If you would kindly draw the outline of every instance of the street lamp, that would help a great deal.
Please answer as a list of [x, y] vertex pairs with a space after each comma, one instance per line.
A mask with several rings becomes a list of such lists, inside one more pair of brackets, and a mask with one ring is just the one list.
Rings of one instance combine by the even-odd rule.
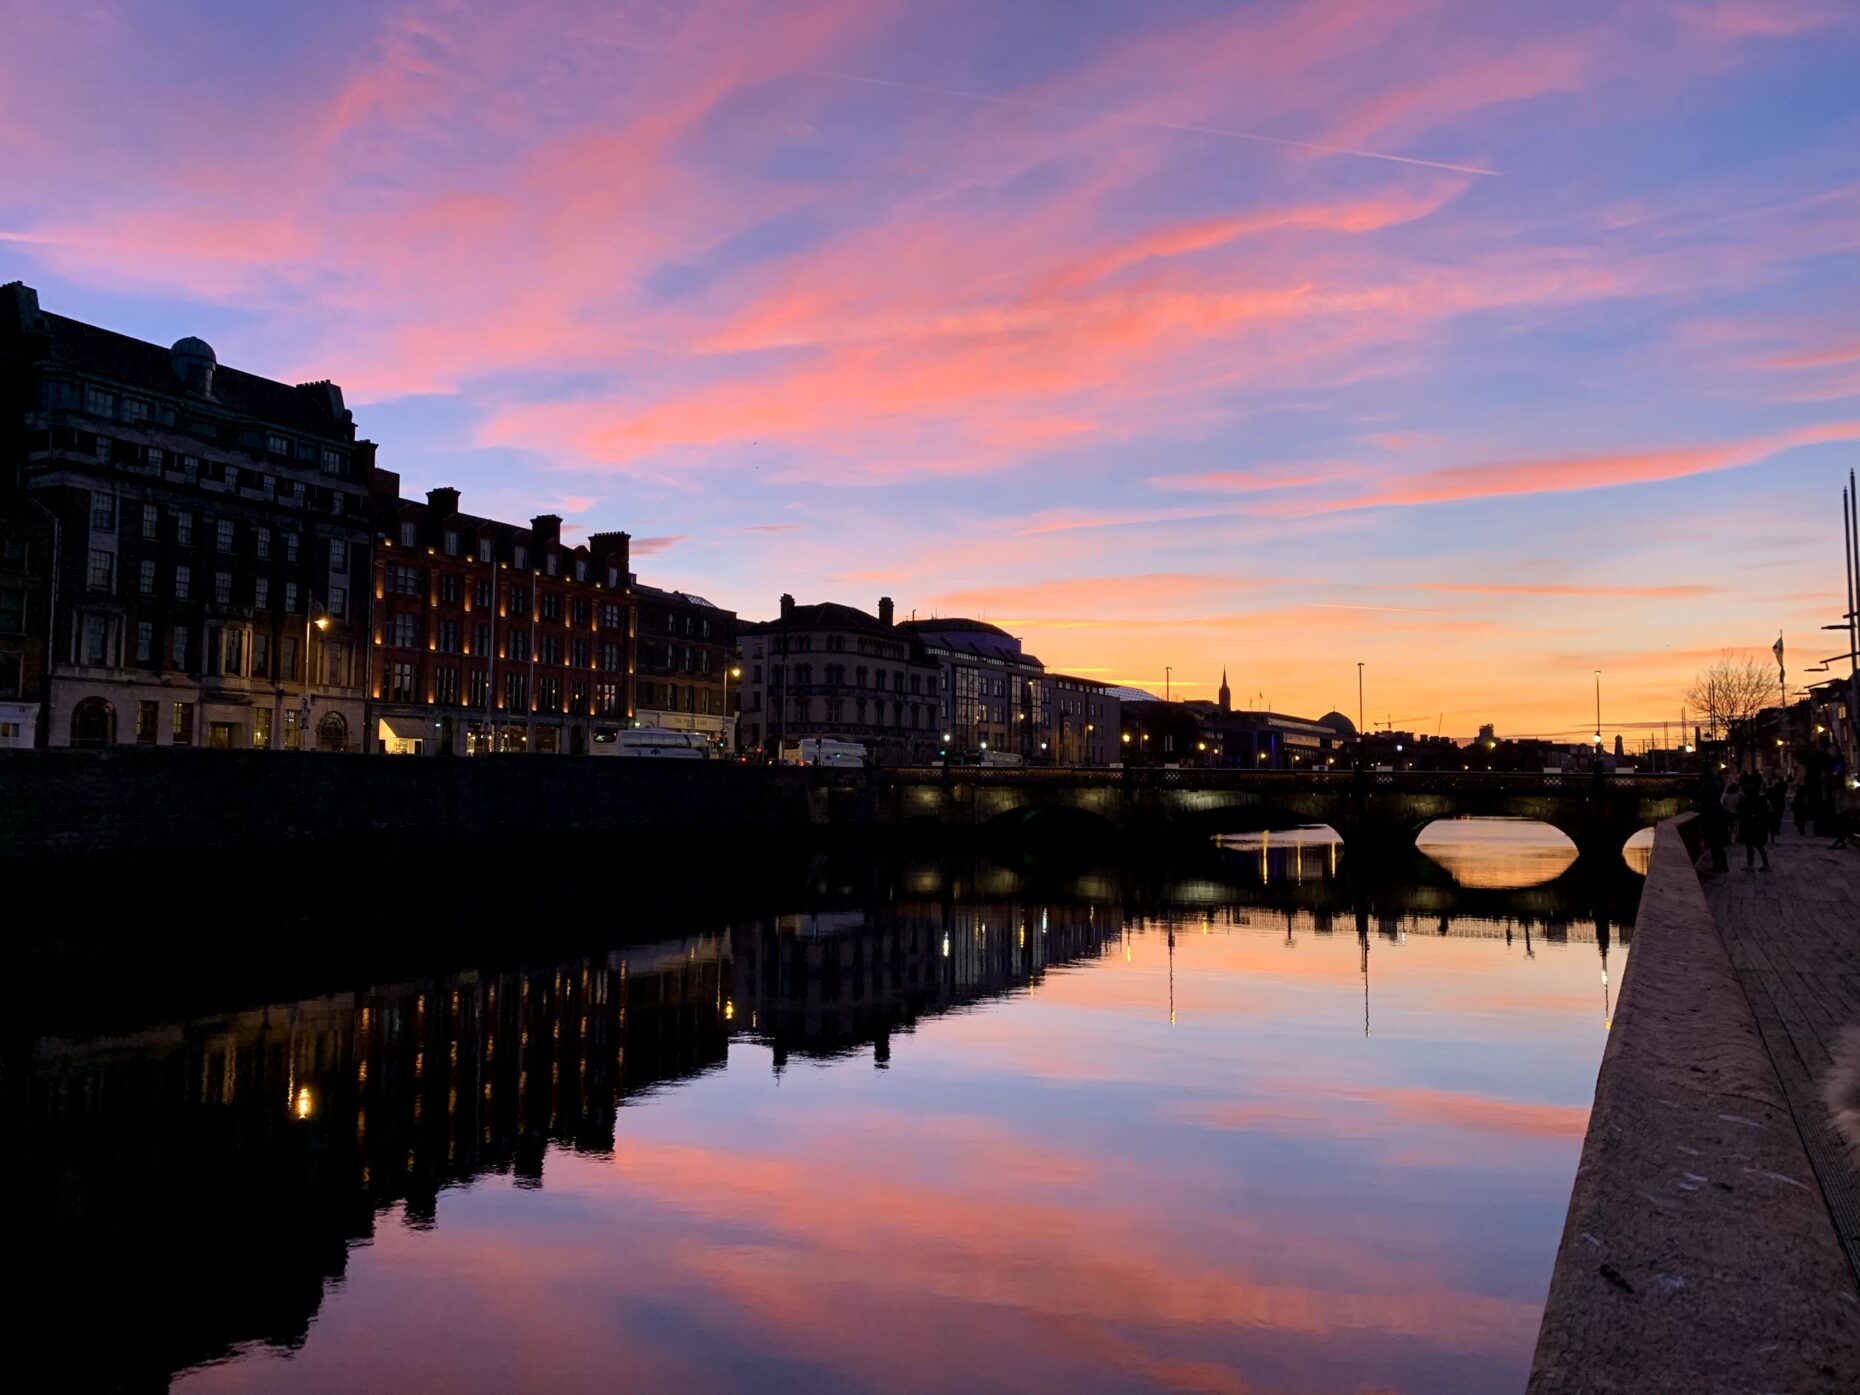
[[[733, 665], [725, 668], [722, 694], [724, 733], [733, 733], [728, 704], [728, 692], [730, 679], [741, 680], [743, 671], [740, 666]], [[734, 751], [733, 739], [725, 749]], [[724, 744], [722, 735], [720, 735], [720, 745]]]
[[299, 749], [310, 749], [308, 741], [313, 695], [311, 691], [313, 667], [313, 637], [315, 633], [328, 631], [332, 619], [327, 613], [315, 615], [313, 607], [307, 605], [303, 666], [303, 687], [299, 734]]
[[1595, 686], [1595, 706], [1596, 716], [1594, 740], [1598, 761], [1600, 757], [1603, 737], [1602, 732], [1601, 705], [1601, 669], [1594, 670]]

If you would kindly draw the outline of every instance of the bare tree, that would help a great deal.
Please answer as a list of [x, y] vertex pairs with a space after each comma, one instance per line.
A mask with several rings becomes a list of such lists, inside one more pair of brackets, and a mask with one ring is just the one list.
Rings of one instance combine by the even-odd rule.
[[1756, 659], [1726, 649], [1711, 666], [1696, 676], [1687, 694], [1688, 703], [1704, 717], [1710, 736], [1725, 738], [1740, 750], [1754, 740], [1756, 719], [1779, 691], [1772, 667]]

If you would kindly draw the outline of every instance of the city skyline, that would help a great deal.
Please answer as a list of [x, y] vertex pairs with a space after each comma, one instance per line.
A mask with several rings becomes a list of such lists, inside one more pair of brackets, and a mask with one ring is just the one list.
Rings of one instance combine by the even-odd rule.
[[239, 19], [21, 5], [0, 91], [0, 147], [18, 176], [0, 207], [0, 279], [30, 281], [52, 310], [162, 343], [198, 333], [232, 366], [290, 381], [332, 377], [411, 492], [452, 485], [501, 518], [560, 512], [565, 541], [625, 528], [654, 579], [763, 620], [780, 594], [995, 621], [1060, 671], [1204, 699], [1230, 671], [1237, 703], [1356, 716], [1356, 663], [1366, 663], [1371, 725], [1583, 737], [1592, 728], [1591, 671], [1604, 671], [1603, 731], [1639, 734], [1677, 720], [1689, 678], [1729, 646], [1762, 658], [1782, 630], [1791, 678], [1842, 645], [1819, 630], [1844, 610], [1835, 499], [1860, 439], [1860, 348], [1839, 312], [1856, 290], [1860, 25], [1837, 5], [1562, 6], [1553, 18], [1407, 0], [1378, 6], [1015, 7], [518, 5], [484, 17], [421, 4]]

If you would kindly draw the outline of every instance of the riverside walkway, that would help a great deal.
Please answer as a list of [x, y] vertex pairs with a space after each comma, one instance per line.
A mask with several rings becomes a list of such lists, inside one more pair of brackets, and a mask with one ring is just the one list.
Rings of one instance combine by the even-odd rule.
[[1529, 1389], [1533, 1395], [1634, 1390], [1840, 1392], [1860, 1390], [1860, 855], [1788, 833], [1771, 852], [1772, 872], [1744, 872], [1738, 847], [1729, 873], [1699, 875], [1676, 819], [1658, 829], [1620, 1005], [1598, 1078], [1594, 1108], [1550, 1291]]

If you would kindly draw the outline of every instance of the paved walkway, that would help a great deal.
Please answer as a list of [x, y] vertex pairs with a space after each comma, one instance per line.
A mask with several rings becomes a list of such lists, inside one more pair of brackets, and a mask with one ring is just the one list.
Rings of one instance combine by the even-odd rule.
[[1746, 997], [1850, 1264], [1860, 1280], [1860, 851], [1830, 849], [1826, 838], [1803, 838], [1788, 826], [1770, 853], [1772, 871], [1745, 872], [1741, 847], [1732, 847], [1730, 872], [1702, 875], [1705, 896]]

